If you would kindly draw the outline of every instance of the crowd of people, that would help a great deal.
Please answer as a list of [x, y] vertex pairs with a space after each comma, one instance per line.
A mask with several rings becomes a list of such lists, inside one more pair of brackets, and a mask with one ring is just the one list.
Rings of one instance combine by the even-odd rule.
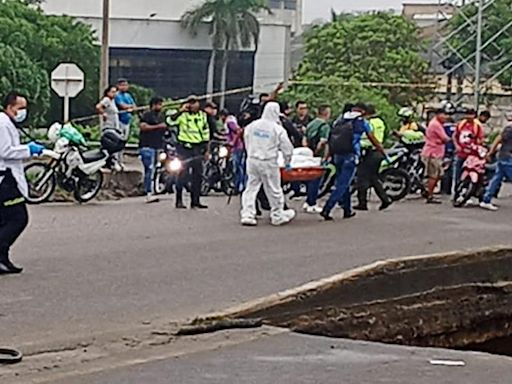
[[[239, 114], [219, 109], [211, 100], [202, 106], [198, 97], [190, 96], [170, 117], [164, 114], [164, 99], [157, 97], [151, 99], [149, 109], [140, 116], [139, 156], [144, 167], [144, 189], [147, 203], [157, 202], [153, 180], [158, 153], [162, 146], [164, 136], [171, 124], [176, 133], [176, 153], [184, 165], [175, 187], [177, 209], [187, 209], [182, 195], [185, 189], [190, 192], [190, 209], [208, 209], [201, 201], [201, 187], [204, 159], [208, 157], [212, 142], [223, 142], [230, 150], [233, 169], [235, 194], [242, 194], [241, 225], [256, 226], [262, 209], [269, 209], [271, 224], [278, 226], [294, 220], [297, 212], [287, 207], [281, 179], [281, 168], [277, 159], [283, 155], [285, 168], [289, 172], [294, 148], [307, 148], [315, 158], [320, 158], [323, 165], [332, 164], [336, 169], [336, 181], [329, 197], [323, 206], [319, 205], [320, 178], [303, 183], [298, 181], [291, 183], [291, 198], [299, 196], [305, 183], [306, 193], [303, 209], [306, 214], [317, 214], [327, 221], [333, 221], [332, 211], [337, 204], [343, 208], [343, 219], [353, 218], [357, 210], [368, 211], [368, 190], [373, 189], [380, 200], [380, 210], [386, 210], [392, 203], [383, 186], [379, 174], [382, 162], [392, 163], [384, 148], [386, 124], [372, 105], [361, 103], [347, 104], [336, 119], [332, 119], [332, 107], [327, 104], [319, 105], [313, 118], [308, 104], [300, 99], [293, 107], [276, 101], [281, 85], [271, 94], [263, 94], [255, 101], [248, 103]], [[22, 146], [18, 129], [27, 117], [27, 98], [16, 92], [11, 92], [4, 99], [0, 116], [0, 273], [20, 273], [23, 269], [14, 265], [9, 258], [10, 248], [29, 222], [24, 198], [28, 191], [23, 162], [31, 157], [43, 154], [44, 146], [34, 141]], [[434, 114], [425, 130], [414, 119], [414, 112], [407, 108], [401, 110], [402, 125], [395, 135], [424, 131], [425, 144], [421, 154], [428, 180], [424, 196], [428, 204], [441, 204], [434, 192], [445, 171], [443, 161], [447, 151], [454, 151], [453, 174], [453, 190], [457, 190], [464, 164], [476, 146], [483, 146], [485, 139], [484, 126], [491, 116], [486, 110], [478, 115], [475, 110], [469, 109], [460, 121], [453, 121], [453, 105], [445, 102]], [[120, 79], [116, 86], [108, 86], [96, 108], [100, 116], [102, 130], [115, 130], [127, 141], [131, 125], [137, 107], [126, 79]], [[506, 114], [507, 124], [486, 153], [489, 161], [497, 154], [496, 170], [479, 203], [481, 208], [494, 211], [499, 208], [491, 202], [504, 180], [512, 180], [512, 114]], [[352, 206], [351, 189], [357, 172], [357, 205]], [[117, 162], [122, 165], [122, 153]]]
[[[337, 118], [332, 119], [332, 107], [327, 104], [320, 105], [312, 116], [308, 103], [299, 99], [292, 108], [288, 103], [275, 102], [282, 85], [269, 94], [263, 94], [243, 107], [241, 113], [231, 113], [225, 109], [220, 111], [214, 102], [208, 101], [202, 107], [198, 97], [191, 96], [170, 116], [177, 133], [177, 153], [185, 166], [176, 185], [176, 208], [184, 210], [183, 191], [187, 184], [191, 197], [190, 208], [207, 209], [201, 202], [201, 184], [203, 176], [203, 160], [207, 157], [212, 142], [223, 143], [230, 149], [234, 178], [234, 194], [246, 193], [243, 198], [242, 221], [245, 225], [254, 224], [262, 208], [271, 209], [271, 217], [282, 215], [286, 211], [284, 202], [277, 190], [277, 172], [274, 165], [271, 179], [262, 178], [256, 171], [255, 161], [271, 161], [277, 166], [278, 151], [287, 154], [290, 148], [308, 147], [315, 157], [321, 158], [324, 164], [331, 163], [336, 167], [336, 180], [335, 187], [325, 206], [319, 206], [318, 201], [321, 178], [305, 183], [291, 182], [291, 198], [300, 196], [304, 183], [306, 191], [303, 211], [310, 214], [320, 214], [326, 220], [332, 220], [331, 211], [338, 204], [344, 208], [344, 218], [352, 218], [357, 210], [368, 211], [368, 191], [373, 188], [381, 203], [379, 209], [386, 210], [393, 202], [384, 189], [379, 173], [383, 161], [389, 161], [383, 146], [388, 132], [386, 124], [374, 106], [362, 103], [348, 104]], [[414, 111], [409, 108], [401, 109], [402, 125], [395, 135], [399, 136], [411, 131], [424, 133], [425, 143], [422, 153], [427, 181], [424, 194], [428, 205], [441, 203], [434, 193], [445, 171], [443, 158], [451, 146], [454, 153], [452, 190], [457, 188], [464, 164], [474, 145], [483, 145], [485, 138], [484, 126], [490, 118], [489, 112], [483, 111], [478, 116], [475, 110], [467, 110], [463, 119], [453, 122], [453, 106], [447, 103], [437, 110], [425, 130], [414, 118]], [[140, 157], [144, 167], [144, 190], [148, 204], [159, 200], [154, 194], [153, 174], [165, 131], [170, 127], [163, 110], [163, 99], [154, 97], [150, 103], [150, 109], [140, 117]], [[105, 91], [105, 98], [96, 106], [103, 119], [102, 129], [115, 128], [127, 137], [131, 120], [136, 106], [133, 98], [129, 93], [128, 82], [123, 79]], [[502, 179], [510, 177], [507, 150], [510, 141], [508, 126], [490, 150], [489, 157], [499, 151], [498, 170], [486, 196], [480, 204], [483, 209], [496, 210], [487, 195], [498, 188]], [[352, 208], [349, 190], [357, 173], [357, 204]], [[252, 205], [253, 195], [257, 202]], [[261, 183], [255, 193], [255, 187]]]

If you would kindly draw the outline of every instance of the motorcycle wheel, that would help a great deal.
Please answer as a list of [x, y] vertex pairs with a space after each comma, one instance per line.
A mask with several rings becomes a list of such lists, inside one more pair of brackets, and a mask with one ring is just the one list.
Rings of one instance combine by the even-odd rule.
[[41, 162], [34, 162], [27, 165], [24, 170], [25, 175], [28, 185], [28, 195], [26, 199], [27, 203], [37, 205], [48, 201], [53, 194], [56, 188], [57, 182], [56, 176], [54, 171], [47, 163]]
[[77, 183], [76, 188], [74, 192], [74, 199], [80, 203], [84, 203], [88, 202], [96, 197], [100, 191], [103, 185], [103, 175], [101, 171], [97, 171], [97, 172], [91, 175], [84, 175], [80, 177]]
[[167, 190], [167, 175], [165, 171], [161, 169], [159, 169], [155, 174], [153, 184], [154, 182], [153, 189], [155, 194], [158, 195], [164, 194]]
[[222, 178], [221, 183], [222, 192], [228, 196], [231, 196], [235, 194], [235, 188], [236, 190], [235, 181], [235, 176], [231, 166], [231, 163], [228, 163], [228, 167], [224, 170]]
[[477, 184], [473, 183], [468, 177], [460, 182], [455, 192], [455, 195], [453, 201], [453, 206], [457, 208], [463, 207], [470, 199], [475, 193], [477, 188]]
[[384, 188], [388, 196], [395, 202], [399, 201], [405, 198], [408, 194], [411, 187], [411, 181], [409, 176], [407, 172], [403, 170], [395, 168], [390, 168], [381, 173], [380, 177], [383, 183]]

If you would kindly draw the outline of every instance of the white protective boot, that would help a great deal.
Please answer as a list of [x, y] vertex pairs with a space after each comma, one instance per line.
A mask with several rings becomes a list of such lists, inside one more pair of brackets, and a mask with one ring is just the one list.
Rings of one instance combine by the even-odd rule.
[[243, 217], [241, 220], [241, 225], [244, 226], [257, 226], [258, 223], [256, 218], [252, 217]]
[[288, 210], [284, 210], [279, 213], [272, 215], [271, 222], [272, 226], [281, 226], [289, 223], [296, 217], [296, 213], [294, 210], [290, 209]]

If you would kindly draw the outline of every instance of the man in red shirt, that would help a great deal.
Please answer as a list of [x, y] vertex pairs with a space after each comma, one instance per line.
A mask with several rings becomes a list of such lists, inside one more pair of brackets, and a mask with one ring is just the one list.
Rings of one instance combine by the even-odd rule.
[[474, 144], [478, 145], [482, 145], [485, 139], [483, 126], [477, 118], [477, 112], [473, 108], [466, 111], [466, 117], [457, 125], [453, 136], [456, 152], [453, 170], [453, 182], [454, 190], [456, 189], [460, 181], [463, 165], [467, 158], [471, 153], [471, 148]]
[[427, 191], [428, 191], [426, 203], [431, 204], [439, 204], [442, 202], [434, 198], [434, 191], [437, 185], [444, 173], [443, 164], [443, 160], [445, 153], [445, 145], [451, 140], [446, 133], [443, 124], [448, 120], [448, 113], [443, 109], [436, 110], [436, 115], [430, 122], [427, 128], [425, 138], [425, 145], [422, 152], [422, 159], [425, 165], [428, 178]]

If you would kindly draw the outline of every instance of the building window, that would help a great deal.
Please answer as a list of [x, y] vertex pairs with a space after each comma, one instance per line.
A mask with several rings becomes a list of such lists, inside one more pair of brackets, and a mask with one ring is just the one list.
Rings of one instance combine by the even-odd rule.
[[284, 0], [284, 8], [288, 10], [297, 10], [297, 0]]
[[269, 0], [269, 7], [272, 9], [282, 9], [283, 7], [283, 0]]

